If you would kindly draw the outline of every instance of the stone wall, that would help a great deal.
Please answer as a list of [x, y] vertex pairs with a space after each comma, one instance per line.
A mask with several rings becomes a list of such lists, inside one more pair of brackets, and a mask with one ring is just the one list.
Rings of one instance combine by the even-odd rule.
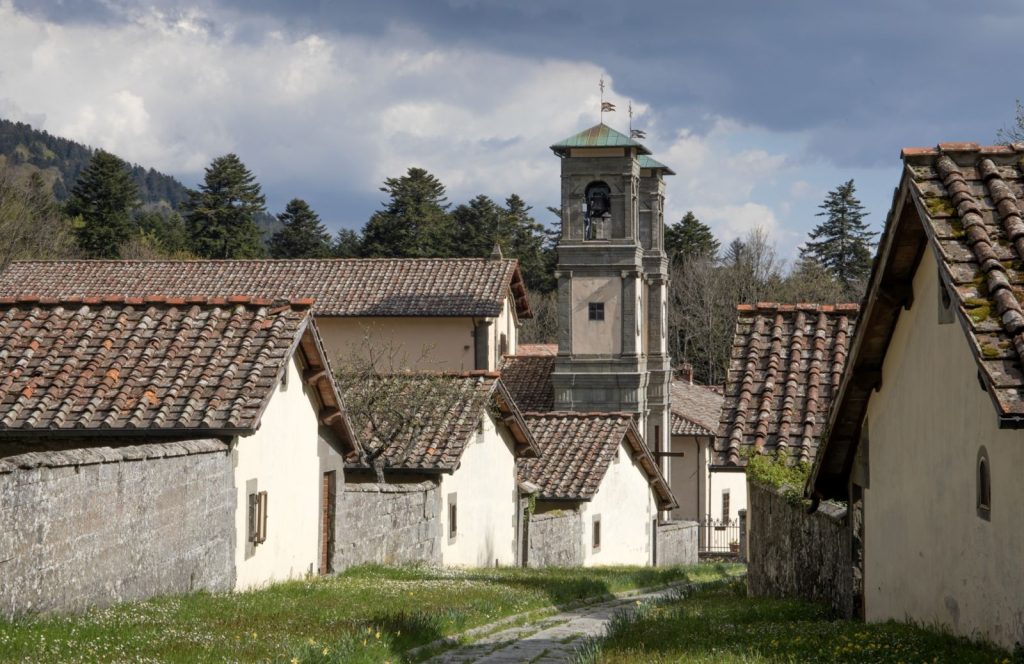
[[750, 594], [755, 596], [798, 597], [831, 605], [841, 617], [853, 616], [853, 581], [850, 534], [844, 508], [823, 502], [815, 513], [807, 514], [803, 506], [793, 504], [774, 490], [749, 483], [748, 519], [749, 523], [748, 560], [748, 585]]
[[8, 617], [30, 611], [70, 611], [122, 601], [196, 590], [225, 591], [234, 587], [234, 532], [235, 496], [231, 459], [222, 441], [188, 441], [173, 444], [104, 448], [100, 457], [92, 450], [68, 450], [52, 455], [65, 460], [88, 457], [107, 461], [54, 466], [45, 453], [24, 455], [19, 462], [35, 466], [26, 468], [12, 463], [0, 464], [0, 616]]
[[441, 495], [438, 482], [432, 479], [420, 481], [396, 482], [380, 484], [350, 476], [346, 477], [346, 484], [339, 492], [334, 569], [339, 571], [351, 566], [371, 563], [392, 565], [411, 563], [425, 563], [437, 565], [441, 564]]
[[698, 539], [699, 527], [697, 522], [689, 521], [672, 521], [658, 524], [656, 539], [656, 566], [690, 565], [698, 563]]
[[550, 509], [545, 512], [542, 506], [538, 511], [531, 515], [526, 523], [527, 567], [572, 566], [581, 566], [584, 560], [583, 547], [583, 536], [584, 530], [581, 515], [578, 509]]

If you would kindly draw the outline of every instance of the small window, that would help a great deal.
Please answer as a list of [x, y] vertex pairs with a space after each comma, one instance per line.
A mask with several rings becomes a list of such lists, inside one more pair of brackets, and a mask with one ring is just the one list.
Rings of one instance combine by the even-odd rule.
[[499, 358], [507, 354], [508, 352], [508, 339], [507, 334], [503, 332], [500, 334], [499, 341]]
[[267, 522], [267, 507], [268, 503], [266, 490], [249, 494], [248, 499], [248, 540], [254, 544], [260, 544], [266, 542]]
[[954, 315], [951, 295], [942, 278], [941, 273], [939, 273], [938, 278], [939, 305], [938, 314], [938, 324], [948, 324], [952, 323], [954, 319]]
[[730, 523], [730, 491], [726, 489], [722, 491], [722, 519], [723, 523]]
[[976, 505], [978, 516], [987, 521], [990, 520], [991, 512], [991, 487], [990, 464], [986, 448], [983, 445], [979, 450], [978, 454], [976, 475], [977, 493]]
[[604, 321], [604, 302], [591, 302], [588, 306], [588, 318], [592, 321]]
[[457, 496], [454, 492], [448, 495], [448, 514], [449, 536], [449, 543], [454, 542], [456, 538], [458, 530]]
[[601, 547], [601, 519], [600, 515], [595, 515], [593, 518], [592, 533], [592, 548], [594, 552], [599, 552]]
[[478, 423], [476, 431], [476, 435], [477, 443], [483, 443], [485, 440], [485, 422], [483, 417], [481, 417]]

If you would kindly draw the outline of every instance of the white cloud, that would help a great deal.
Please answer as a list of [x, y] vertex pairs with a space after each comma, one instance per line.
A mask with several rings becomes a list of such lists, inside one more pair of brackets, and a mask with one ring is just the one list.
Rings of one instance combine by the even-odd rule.
[[[280, 205], [294, 195], [316, 200], [308, 191], [334, 191], [375, 198], [381, 181], [418, 165], [432, 171], [449, 187], [449, 200], [462, 201], [480, 192], [499, 197], [516, 191], [537, 208], [538, 219], [549, 220], [542, 207], [559, 203], [558, 161], [545, 147], [597, 121], [598, 78], [604, 75], [607, 95], [619, 110], [605, 120], [625, 132], [628, 100], [616, 94], [611, 77], [594, 63], [501, 54], [436, 43], [405, 27], [375, 38], [334, 34], [291, 34], [270, 23], [245, 22], [219, 10], [164, 13], [150, 9], [134, 10], [123, 23], [55, 25], [16, 11], [9, 0], [0, 0], [0, 91], [0, 112], [54, 133], [112, 151], [129, 160], [181, 176], [186, 184], [194, 184], [212, 158], [231, 150], [238, 153]], [[785, 154], [760, 147], [755, 130], [725, 118], [714, 118], [706, 135], [661, 125], [665, 122], [642, 100], [633, 100], [634, 125], [645, 128], [656, 157], [679, 173], [668, 184], [670, 222], [691, 208], [726, 241], [758, 225], [783, 238], [784, 192], [795, 194], [800, 186]], [[326, 219], [362, 223], [368, 211], [325, 213]]]

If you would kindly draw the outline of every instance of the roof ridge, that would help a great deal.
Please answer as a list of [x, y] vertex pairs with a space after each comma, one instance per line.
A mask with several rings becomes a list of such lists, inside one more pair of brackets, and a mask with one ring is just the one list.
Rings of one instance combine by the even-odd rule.
[[36, 304], [42, 306], [55, 306], [65, 304], [114, 304], [135, 305], [162, 304], [170, 306], [195, 305], [221, 306], [225, 305], [284, 306], [299, 309], [310, 308], [315, 302], [315, 298], [267, 298], [244, 295], [234, 295], [223, 297], [202, 296], [178, 297], [156, 294], [140, 297], [108, 295], [104, 296], [72, 296], [52, 297], [29, 294], [16, 296], [0, 296], [0, 305]]
[[982, 154], [1011, 154], [1024, 152], [1024, 143], [1013, 143], [1006, 145], [984, 145], [974, 142], [943, 142], [933, 147], [919, 147], [909, 146], [901, 148], [900, 159], [906, 159], [910, 157], [929, 156], [939, 156], [948, 153], [976, 152]]
[[65, 258], [43, 259], [19, 259], [11, 263], [24, 264], [42, 263], [49, 264], [55, 263], [116, 264], [216, 264], [220, 263], [237, 264], [276, 264], [293, 263], [386, 262], [390, 261], [413, 262], [441, 261], [446, 262], [518, 262], [518, 258], [464, 257], [369, 257], [365, 258], [298, 258], [276, 259], [268, 258], [246, 259], [206, 259], [202, 258], [180, 259], [69, 259]]
[[761, 311], [786, 313], [800, 311], [810, 311], [828, 313], [839, 313], [858, 312], [860, 308], [859, 303], [847, 302], [825, 303], [811, 303], [807, 302], [791, 303], [785, 303], [766, 301], [760, 301], [755, 303], [742, 303], [736, 305], [736, 312], [750, 312]]
[[636, 414], [623, 411], [614, 411], [610, 412], [598, 411], [577, 411], [554, 410], [550, 411], [531, 411], [523, 412], [524, 416], [539, 417], [566, 417], [571, 416], [584, 418], [589, 417], [610, 417], [627, 418], [632, 419]]

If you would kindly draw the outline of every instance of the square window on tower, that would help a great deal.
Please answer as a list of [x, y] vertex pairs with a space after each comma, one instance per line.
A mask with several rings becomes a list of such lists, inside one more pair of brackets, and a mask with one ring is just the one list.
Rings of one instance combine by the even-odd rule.
[[592, 321], [604, 321], [604, 302], [590, 302], [588, 305], [588, 318]]

